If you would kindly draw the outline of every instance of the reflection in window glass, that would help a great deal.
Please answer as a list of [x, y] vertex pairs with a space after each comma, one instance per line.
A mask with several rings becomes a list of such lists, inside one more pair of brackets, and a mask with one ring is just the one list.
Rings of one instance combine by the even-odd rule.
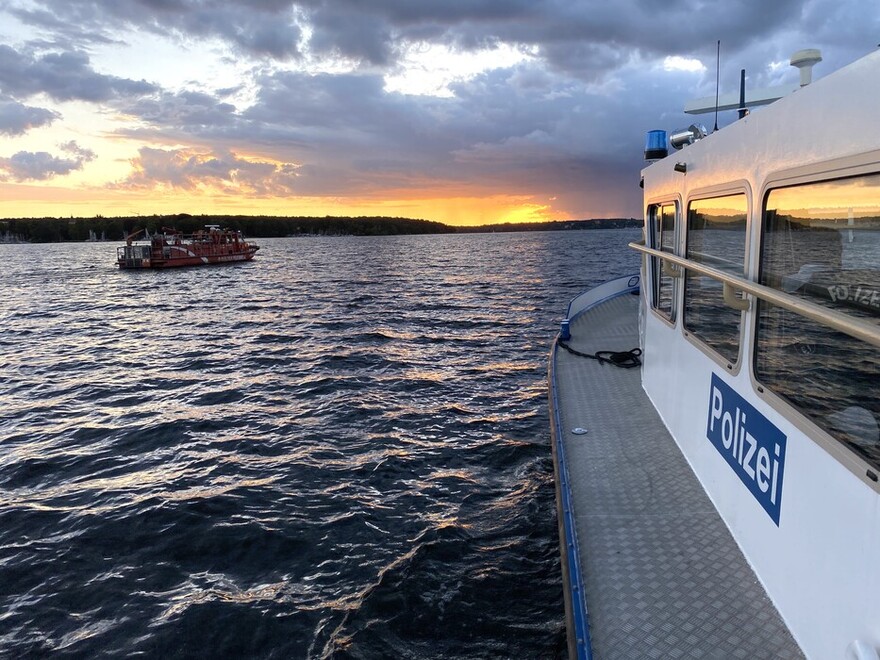
[[[817, 304], [880, 325], [880, 174], [773, 190], [765, 201], [761, 274], [761, 283]], [[760, 381], [797, 407], [800, 411], [876, 468], [880, 467], [880, 349], [829, 329], [816, 322], [761, 301], [758, 307], [755, 370]]]
[[[672, 273], [671, 265], [659, 258], [652, 257], [652, 307], [670, 321], [674, 321], [674, 279]], [[650, 211], [651, 247], [674, 254], [675, 250], [675, 229], [676, 207], [674, 203], [660, 206], [651, 206]]]
[[[687, 258], [697, 262], [739, 276], [744, 275], [747, 213], [747, 201], [744, 193], [691, 202], [688, 208], [687, 229]], [[730, 363], [737, 363], [739, 352], [740, 325], [742, 313], [728, 306], [723, 299], [723, 285], [718, 280], [687, 270], [684, 296], [685, 304], [684, 326]]]

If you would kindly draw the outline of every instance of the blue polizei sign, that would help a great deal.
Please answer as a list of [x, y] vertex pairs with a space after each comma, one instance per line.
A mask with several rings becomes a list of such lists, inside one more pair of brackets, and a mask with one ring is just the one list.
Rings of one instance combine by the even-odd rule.
[[707, 428], [707, 437], [774, 522], [779, 526], [786, 447], [786, 436], [747, 401], [713, 373], [711, 382]]

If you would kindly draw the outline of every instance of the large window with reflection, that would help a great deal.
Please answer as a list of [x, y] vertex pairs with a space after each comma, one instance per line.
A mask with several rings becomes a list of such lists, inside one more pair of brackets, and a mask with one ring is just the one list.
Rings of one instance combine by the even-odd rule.
[[[651, 257], [651, 304], [654, 310], [671, 322], [675, 322], [674, 297], [675, 291], [674, 282], [677, 272], [671, 264], [660, 258]], [[668, 253], [675, 254], [676, 239], [676, 225], [677, 205], [672, 203], [649, 206], [649, 246]]]
[[[880, 173], [771, 190], [765, 198], [760, 283], [844, 314], [880, 325]], [[880, 470], [880, 349], [801, 316], [762, 301], [758, 305], [756, 336], [755, 373], [761, 383], [781, 396], [852, 451]]]
[[[747, 199], [744, 193], [691, 201], [688, 207], [686, 244], [686, 255], [688, 259], [740, 277], [744, 276], [747, 217]], [[684, 307], [684, 327], [731, 365], [738, 363], [742, 312], [729, 306], [723, 301], [723, 283], [688, 269], [685, 278]]]

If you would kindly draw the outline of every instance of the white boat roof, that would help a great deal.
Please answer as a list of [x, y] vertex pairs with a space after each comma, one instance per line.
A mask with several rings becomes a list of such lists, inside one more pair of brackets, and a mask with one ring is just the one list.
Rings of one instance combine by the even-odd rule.
[[[652, 196], [698, 189], [715, 185], [722, 181], [764, 181], [769, 174], [880, 150], [880, 133], [877, 129], [880, 106], [880, 50], [793, 92], [789, 95], [678, 151], [673, 150], [667, 157], [643, 169], [645, 189]], [[674, 170], [676, 163], [686, 163], [687, 172], [683, 174]], [[842, 103], [841, 99], [852, 99], [852, 103]]]

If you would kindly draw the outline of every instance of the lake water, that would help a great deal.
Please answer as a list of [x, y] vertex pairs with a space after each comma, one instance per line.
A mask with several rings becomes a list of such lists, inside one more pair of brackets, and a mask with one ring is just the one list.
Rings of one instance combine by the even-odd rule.
[[641, 235], [638, 229], [366, 238], [347, 237], [263, 239], [256, 259], [248, 264], [152, 272], [118, 271], [114, 244], [0, 245], [0, 490], [0, 656], [13, 657], [53, 654], [166, 657], [367, 658], [565, 657], [565, 631], [546, 394], [546, 357], [569, 299], [588, 286], [638, 269], [638, 256], [624, 246]]

